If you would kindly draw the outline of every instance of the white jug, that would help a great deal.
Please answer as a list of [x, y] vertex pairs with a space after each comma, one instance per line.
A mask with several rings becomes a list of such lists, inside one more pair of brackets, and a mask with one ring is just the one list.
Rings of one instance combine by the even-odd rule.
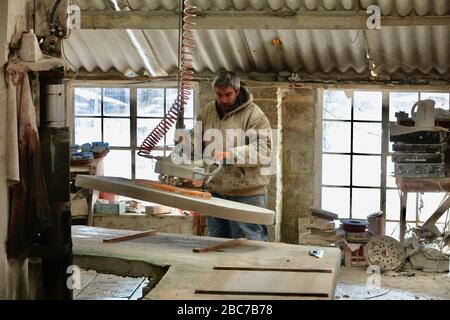
[[[428, 100], [423, 100], [416, 102], [413, 106], [411, 110], [411, 116], [415, 123], [415, 127], [428, 128], [435, 128], [435, 116], [434, 111], [435, 101], [430, 99], [426, 99]], [[415, 110], [417, 106], [417, 112]]]

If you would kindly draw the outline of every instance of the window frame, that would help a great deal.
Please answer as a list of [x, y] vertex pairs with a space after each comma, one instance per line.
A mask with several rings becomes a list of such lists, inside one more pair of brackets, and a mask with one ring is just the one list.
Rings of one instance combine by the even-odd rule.
[[[131, 152], [131, 179], [136, 179], [136, 162], [139, 145], [137, 145], [137, 125], [138, 119], [151, 119], [160, 120], [164, 117], [137, 116], [137, 93], [138, 89], [164, 89], [164, 115], [166, 115], [173, 102], [167, 101], [167, 89], [176, 89], [178, 86], [177, 82], [145, 83], [127, 83], [121, 84], [114, 82], [96, 82], [84, 83], [76, 81], [70, 84], [67, 88], [68, 95], [67, 100], [69, 107], [69, 118], [68, 122], [71, 126], [71, 144], [75, 144], [75, 120], [78, 118], [90, 118], [101, 119], [101, 138], [104, 142], [104, 123], [103, 119], [130, 119], [130, 142], [129, 146], [110, 146], [110, 150], [117, 151], [127, 151]], [[97, 116], [88, 115], [84, 116], [79, 116], [75, 115], [75, 88], [101, 88], [101, 114]], [[104, 88], [117, 88], [130, 90], [130, 116], [104, 116]], [[199, 108], [199, 88], [198, 84], [194, 84], [193, 89], [193, 113], [192, 117], [184, 117], [184, 121], [191, 121], [195, 122]], [[155, 151], [163, 151], [165, 155], [173, 149], [171, 147], [155, 147]], [[166, 136], [164, 138], [164, 145], [167, 145]]]
[[[434, 89], [420, 87], [403, 89], [405, 88], [387, 89], [378, 87], [362, 86], [359, 88], [352, 88], [336, 86], [328, 88], [321, 88], [317, 90], [318, 114], [317, 127], [318, 131], [317, 138], [317, 146], [316, 151], [320, 156], [316, 167], [319, 174], [315, 181], [317, 188], [315, 205], [322, 209], [322, 188], [345, 188], [350, 189], [349, 201], [350, 215], [348, 218], [358, 220], [362, 219], [352, 218], [352, 188], [376, 189], [380, 189], [380, 211], [386, 213], [387, 199], [387, 193], [390, 189], [398, 191], [398, 188], [387, 186], [387, 179], [388, 175], [387, 168], [388, 157], [393, 154], [389, 151], [390, 146], [389, 127], [391, 122], [390, 119], [390, 94], [394, 92], [417, 92], [419, 101], [423, 93], [446, 93], [450, 95], [449, 90], [444, 88], [432, 88]], [[353, 123], [359, 123], [363, 122], [374, 123], [381, 123], [378, 121], [368, 121], [354, 120], [354, 93], [357, 91], [374, 92], [382, 92], [381, 141], [381, 154], [367, 154], [353, 153]], [[353, 186], [353, 156], [357, 155], [381, 155], [381, 169], [380, 176], [381, 182], [379, 187], [367, 187]], [[324, 185], [322, 177], [322, 160], [324, 154], [350, 155], [350, 181], [349, 185], [337, 186], [339, 185]], [[323, 125], [325, 121], [336, 122], [345, 122], [351, 124], [351, 132], [350, 141], [351, 149], [349, 153], [341, 152], [323, 152]], [[352, 93], [351, 104], [351, 120], [332, 120], [323, 118], [324, 94], [326, 90], [335, 91], [344, 91]], [[420, 220], [419, 213], [419, 196], [420, 192], [417, 192], [414, 213], [415, 220], [407, 220], [406, 223], [418, 225], [424, 222]], [[400, 212], [398, 212], [398, 219], [387, 219], [386, 214], [384, 217], [384, 223], [400, 223]]]

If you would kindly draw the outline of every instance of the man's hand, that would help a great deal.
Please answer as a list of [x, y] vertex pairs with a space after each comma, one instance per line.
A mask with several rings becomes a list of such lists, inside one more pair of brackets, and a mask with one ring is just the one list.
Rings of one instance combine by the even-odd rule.
[[224, 151], [226, 152], [218, 151], [214, 153], [214, 160], [218, 161], [222, 161], [233, 158], [232, 157], [232, 155], [230, 151]]

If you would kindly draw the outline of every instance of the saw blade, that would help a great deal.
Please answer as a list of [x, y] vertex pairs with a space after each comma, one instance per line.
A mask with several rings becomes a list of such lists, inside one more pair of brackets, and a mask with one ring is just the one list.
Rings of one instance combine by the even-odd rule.
[[375, 265], [379, 267], [383, 271], [394, 271], [399, 269], [403, 264], [405, 262], [406, 256], [405, 248], [396, 240], [394, 238], [387, 236], [380, 236], [376, 237], [372, 237], [367, 244], [366, 249], [366, 258], [370, 265]]

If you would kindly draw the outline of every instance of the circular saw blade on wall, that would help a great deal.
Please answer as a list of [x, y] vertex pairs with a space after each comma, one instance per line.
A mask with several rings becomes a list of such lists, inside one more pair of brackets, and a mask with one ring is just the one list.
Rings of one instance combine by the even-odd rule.
[[366, 251], [366, 258], [370, 265], [374, 265], [379, 267], [381, 271], [395, 271], [401, 268], [406, 259], [406, 255], [405, 248], [398, 241], [391, 237], [387, 236], [379, 236], [377, 237], [372, 237], [367, 244]]

